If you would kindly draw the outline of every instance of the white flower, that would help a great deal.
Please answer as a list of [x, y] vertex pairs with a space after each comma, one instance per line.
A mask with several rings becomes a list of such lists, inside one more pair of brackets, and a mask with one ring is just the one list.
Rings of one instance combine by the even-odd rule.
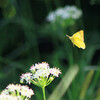
[[[24, 85], [23, 86], [19, 84], [14, 85], [14, 84], [9, 84], [6, 88], [5, 90], [2, 91], [0, 96], [3, 98], [4, 96], [8, 98], [9, 97], [10, 99], [0, 99], [0, 100], [23, 100], [23, 97], [25, 97], [26, 99], [27, 100], [27, 98], [30, 98], [34, 94], [34, 91], [27, 86], [24, 86]], [[13, 97], [14, 98], [14, 97], [17, 97], [17, 99], [11, 99], [10, 97]], [[9, 96], [10, 96], [10, 97]], [[14, 96], [14, 97], [13, 96]]]
[[21, 85], [19, 84], [13, 85], [15, 84], [9, 84], [6, 88], [11, 91], [12, 91], [12, 92], [16, 90], [19, 91], [20, 91], [20, 89]]
[[36, 69], [36, 68], [33, 64], [30, 68], [30, 71], [34, 72]]
[[2, 94], [9, 94], [9, 93], [8, 89], [4, 89], [1, 93]]
[[45, 69], [49, 68], [49, 64], [45, 62], [40, 63], [34, 65], [36, 66], [32, 65], [30, 69], [32, 72], [33, 72], [39, 69]]
[[33, 78], [46, 77], [48, 77], [50, 74], [50, 69], [39, 69], [41, 70], [37, 70], [36, 73], [35, 73]]
[[52, 74], [57, 77], [59, 76], [60, 73], [61, 75], [61, 71], [59, 69], [55, 68], [51, 68], [51, 74]]
[[53, 12], [50, 12], [47, 17], [47, 21], [53, 22], [56, 21], [57, 17], [59, 17], [63, 19], [69, 19], [70, 18], [75, 19], [79, 19], [81, 17], [82, 13], [82, 11], [75, 6], [66, 6], [63, 8], [59, 8]]
[[43, 62], [41, 63], [35, 64], [36, 69], [48, 69], [49, 68], [49, 64], [45, 62]]
[[63, 8], [60, 8], [55, 11], [56, 16], [63, 16], [61, 15], [65, 13]]
[[56, 20], [56, 16], [54, 12], [50, 12], [46, 19], [48, 20], [46, 21], [51, 21], [51, 22], [55, 20]]
[[26, 73], [24, 75], [23, 73], [20, 77], [21, 79], [19, 80], [23, 83], [25, 79], [26, 83], [29, 83], [29, 85], [32, 78], [32, 73]]
[[56, 16], [60, 16], [62, 19], [69, 18], [69, 14], [65, 12], [67, 11], [64, 10], [64, 8], [60, 8], [55, 11]]
[[0, 96], [0, 100], [23, 100], [19, 97], [13, 96], [11, 95], [1, 94]]
[[21, 86], [21, 91], [20, 91], [22, 95], [30, 98], [34, 93], [32, 89], [28, 89], [30, 88], [26, 86]]
[[[22, 82], [25, 80], [28, 84], [30, 82], [31, 83], [41, 87], [44, 87], [51, 83], [55, 77], [55, 76], [58, 77], [59, 75], [60, 74], [61, 74], [60, 70], [56, 68], [50, 68], [48, 63], [44, 62], [40, 63], [38, 63], [34, 65], [32, 65], [30, 69], [31, 73], [22, 74], [21, 79]], [[23, 91], [22, 92], [23, 96], [24, 95], [28, 94], [28, 89], [27, 88]], [[27, 76], [28, 77], [29, 75], [29, 82], [28, 82]]]
[[79, 19], [81, 17], [82, 13], [82, 11], [75, 6], [65, 6], [64, 8], [65, 12], [69, 13], [70, 16], [68, 17], [72, 17], [74, 19]]

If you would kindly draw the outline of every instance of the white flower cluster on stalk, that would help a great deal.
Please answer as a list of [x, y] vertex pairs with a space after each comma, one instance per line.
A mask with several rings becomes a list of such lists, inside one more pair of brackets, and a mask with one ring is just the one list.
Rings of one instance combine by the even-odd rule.
[[59, 76], [59, 74], [61, 74], [60, 70], [56, 68], [50, 68], [48, 63], [45, 62], [39, 63], [31, 66], [30, 71], [32, 72], [23, 74], [22, 73], [20, 81], [22, 84], [25, 80], [25, 82], [30, 84], [31, 83], [38, 86], [43, 87], [47, 86], [48, 85], [54, 80], [54, 78]]
[[22, 85], [18, 84], [14, 85], [16, 84], [10, 84], [6, 87], [7, 88], [3, 90], [0, 95], [0, 100], [29, 100], [34, 93], [32, 89], [31, 89], [27, 86]]
[[58, 8], [58, 9], [54, 11], [49, 13], [46, 19], [48, 20], [46, 21], [54, 22], [59, 18], [64, 20], [65, 19], [72, 19], [76, 20], [80, 18], [82, 14], [82, 11], [75, 6], [66, 6], [63, 8]]

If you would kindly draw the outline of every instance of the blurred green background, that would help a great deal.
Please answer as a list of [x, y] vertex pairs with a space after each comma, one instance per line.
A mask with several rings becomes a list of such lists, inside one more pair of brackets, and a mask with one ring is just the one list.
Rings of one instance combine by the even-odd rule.
[[[59, 78], [55, 79], [50, 85], [46, 87], [46, 95], [48, 99], [52, 93], [55, 89], [56, 87], [63, 78], [68, 70], [71, 66], [77, 65], [79, 69], [78, 73], [70, 85], [70, 87], [66, 90], [61, 98], [61, 100], [100, 100], [100, 0], [0, 0], [0, 91], [2, 91], [8, 84], [13, 83], [19, 83], [20, 79], [20, 75], [23, 73], [28, 72], [31, 65], [40, 62], [45, 61], [49, 63], [51, 67], [55, 66], [59, 68], [62, 72], [62, 73]], [[74, 21], [71, 25], [68, 19], [65, 23], [61, 22], [60, 18], [55, 22], [53, 23], [46, 20], [47, 17], [49, 13], [56, 10], [56, 9], [65, 7], [66, 5], [70, 6], [74, 5], [75, 6], [82, 11], [82, 15], [79, 19]], [[73, 48], [73, 46], [70, 40], [66, 38], [66, 34], [71, 35], [80, 30], [84, 30], [86, 49], [84, 50], [80, 49], [75, 46]], [[31, 85], [29, 86], [34, 90], [35, 94], [32, 98], [32, 100], [43, 100], [41, 88]], [[71, 73], [69, 73], [69, 78], [71, 75]], [[58, 94], [59, 96], [60, 92], [59, 90]]]

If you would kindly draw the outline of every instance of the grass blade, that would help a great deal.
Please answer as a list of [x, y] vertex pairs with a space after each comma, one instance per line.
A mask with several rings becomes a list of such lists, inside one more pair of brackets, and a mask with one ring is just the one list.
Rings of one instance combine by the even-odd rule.
[[60, 100], [64, 94], [66, 92], [72, 81], [75, 77], [78, 72], [79, 69], [77, 65], [74, 66], [69, 68], [69, 70], [68, 70], [63, 78], [56, 88], [51, 95], [48, 100]]

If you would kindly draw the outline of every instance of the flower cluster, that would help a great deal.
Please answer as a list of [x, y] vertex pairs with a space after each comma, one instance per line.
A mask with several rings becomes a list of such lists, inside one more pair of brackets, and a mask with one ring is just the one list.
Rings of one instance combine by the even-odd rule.
[[22, 84], [25, 80], [27, 84], [28, 82], [30, 84], [31, 83], [38, 86], [43, 87], [47, 86], [48, 85], [52, 82], [54, 78], [59, 76], [59, 74], [61, 74], [60, 70], [56, 68], [50, 68], [48, 63], [45, 62], [39, 63], [31, 66], [30, 70], [31, 72], [30, 73], [26, 73], [21, 75], [21, 79], [20, 80]]
[[69, 18], [74, 19], [79, 19], [81, 17], [82, 13], [82, 11], [75, 6], [66, 6], [63, 8], [59, 8], [55, 11], [54, 12], [50, 12], [47, 17], [47, 21], [54, 22], [58, 17], [62, 19], [71, 19]]
[[63, 8], [59, 8], [56, 10], [52, 12], [50, 12], [46, 18], [46, 20], [50, 22], [55, 25], [61, 25], [61, 26], [66, 28], [67, 27], [74, 25], [79, 18], [81, 17], [82, 13], [82, 11], [75, 6], [66, 6]]
[[[6, 89], [3, 90], [1, 93], [0, 98], [2, 98], [2, 99], [0, 99], [0, 100], [29, 100], [29, 98], [31, 98], [32, 95], [34, 94], [33, 90], [29, 88], [28, 86], [23, 86], [19, 84], [14, 85], [14, 84], [10, 84], [6, 87]], [[5, 99], [5, 98], [8, 98], [8, 99]], [[13, 98], [13, 99], [10, 99], [10, 98]], [[4, 99], [3, 99], [4, 98]]]
[[2, 94], [0, 96], [0, 100], [22, 100], [21, 97], [14, 96], [10, 95]]

